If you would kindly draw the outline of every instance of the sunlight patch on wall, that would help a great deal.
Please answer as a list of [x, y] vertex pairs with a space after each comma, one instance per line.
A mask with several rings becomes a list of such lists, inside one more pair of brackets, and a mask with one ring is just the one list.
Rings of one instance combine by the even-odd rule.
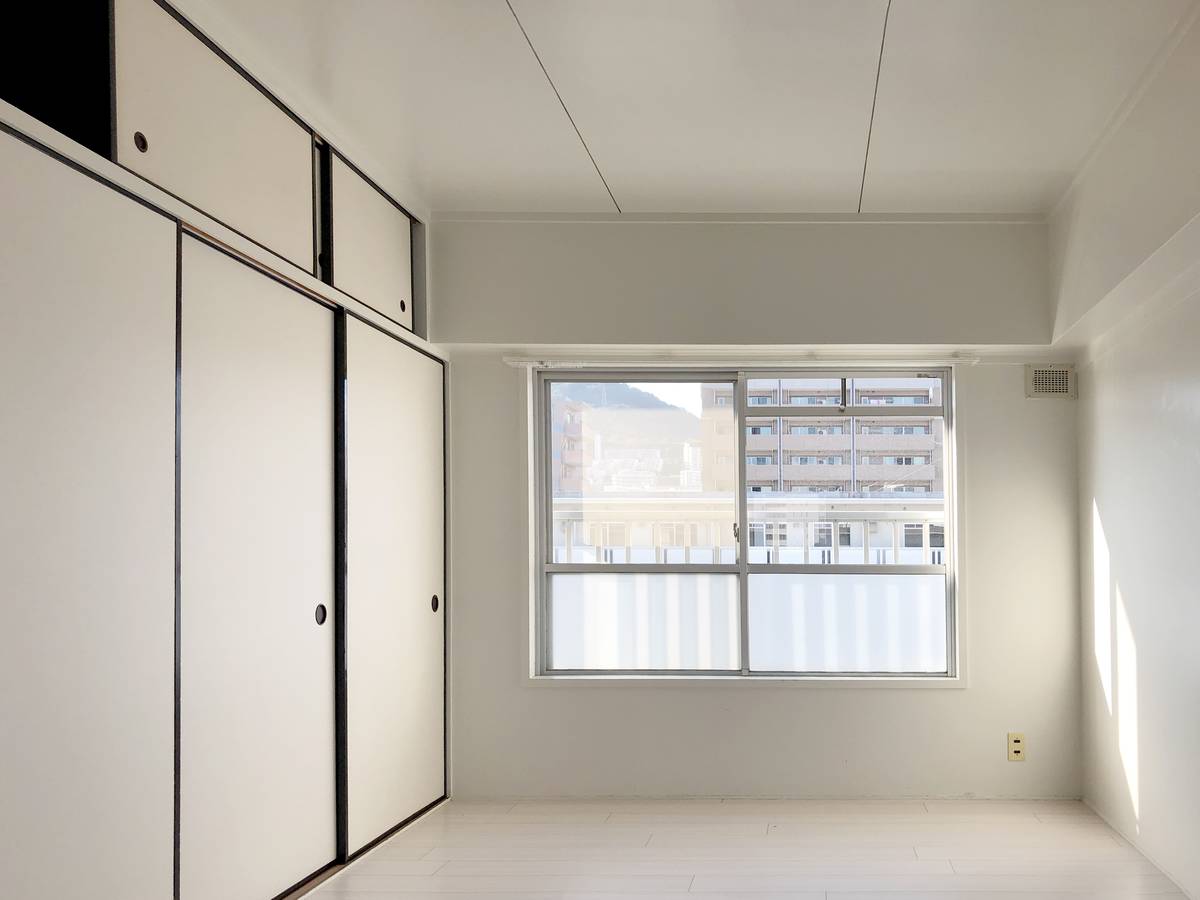
[[1093, 612], [1094, 656], [1108, 711], [1111, 716], [1113, 709], [1112, 682], [1113, 665], [1112, 654], [1112, 635], [1110, 577], [1110, 557], [1108, 545], [1097, 504], [1093, 502], [1092, 520], [1093, 592]]
[[1117, 694], [1118, 746], [1135, 821], [1140, 822], [1139, 798], [1138, 733], [1138, 677], [1136, 641], [1131, 628], [1119, 586], [1116, 591]]

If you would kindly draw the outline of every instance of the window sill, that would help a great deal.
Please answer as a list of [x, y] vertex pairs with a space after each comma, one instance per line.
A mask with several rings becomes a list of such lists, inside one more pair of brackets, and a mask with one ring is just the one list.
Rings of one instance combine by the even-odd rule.
[[949, 676], [857, 676], [765, 675], [743, 676], [735, 675], [599, 674], [542, 674], [525, 676], [528, 686], [548, 688], [570, 688], [575, 687], [598, 688], [664, 687], [677, 688], [710, 688], [718, 685], [729, 686], [759, 685], [775, 689], [783, 688], [917, 690], [967, 689], [967, 678], [961, 675]]

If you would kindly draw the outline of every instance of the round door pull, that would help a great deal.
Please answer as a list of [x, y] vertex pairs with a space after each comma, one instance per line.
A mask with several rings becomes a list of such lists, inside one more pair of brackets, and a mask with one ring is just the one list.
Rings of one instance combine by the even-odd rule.
[[134, 133], [134, 145], [138, 151], [144, 153], [148, 151], [148, 142], [146, 136], [141, 132], [139, 131]]
[[439, 606], [439, 599], [437, 595], [432, 595], [431, 605], [433, 612], [437, 613]]
[[322, 625], [325, 623], [327, 616], [327, 611], [324, 604], [318, 604], [315, 611], [315, 620], [318, 625]]

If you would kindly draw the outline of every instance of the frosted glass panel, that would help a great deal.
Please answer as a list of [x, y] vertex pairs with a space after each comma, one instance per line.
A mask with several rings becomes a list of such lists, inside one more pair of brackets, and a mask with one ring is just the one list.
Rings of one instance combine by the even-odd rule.
[[692, 574], [575, 573], [550, 575], [551, 669], [634, 670], [734, 670], [738, 668], [738, 623], [737, 576], [722, 574]]
[[881, 573], [868, 575], [774, 574], [749, 576], [749, 618], [750, 668], [755, 671], [788, 672], [846, 672], [943, 673], [947, 671], [945, 576], [938, 574], [903, 575]]

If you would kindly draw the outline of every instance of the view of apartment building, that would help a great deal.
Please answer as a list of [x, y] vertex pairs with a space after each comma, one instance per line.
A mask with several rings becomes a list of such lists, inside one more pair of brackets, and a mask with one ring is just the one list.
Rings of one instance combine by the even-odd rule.
[[[738, 427], [744, 427], [749, 561], [798, 563], [941, 564], [944, 547], [944, 428], [940, 379], [890, 376], [871, 378], [755, 378], [747, 380], [746, 407], [739, 420], [733, 381], [698, 383], [691, 411], [654, 397], [654, 386], [617, 383], [556, 383], [550, 412], [549, 469], [555, 509], [553, 543], [559, 561], [626, 563], [653, 562], [713, 564], [734, 562], [737, 552]], [[887, 415], [863, 412], [874, 407], [889, 409]], [[912, 407], [912, 415], [895, 413], [897, 407]]]

